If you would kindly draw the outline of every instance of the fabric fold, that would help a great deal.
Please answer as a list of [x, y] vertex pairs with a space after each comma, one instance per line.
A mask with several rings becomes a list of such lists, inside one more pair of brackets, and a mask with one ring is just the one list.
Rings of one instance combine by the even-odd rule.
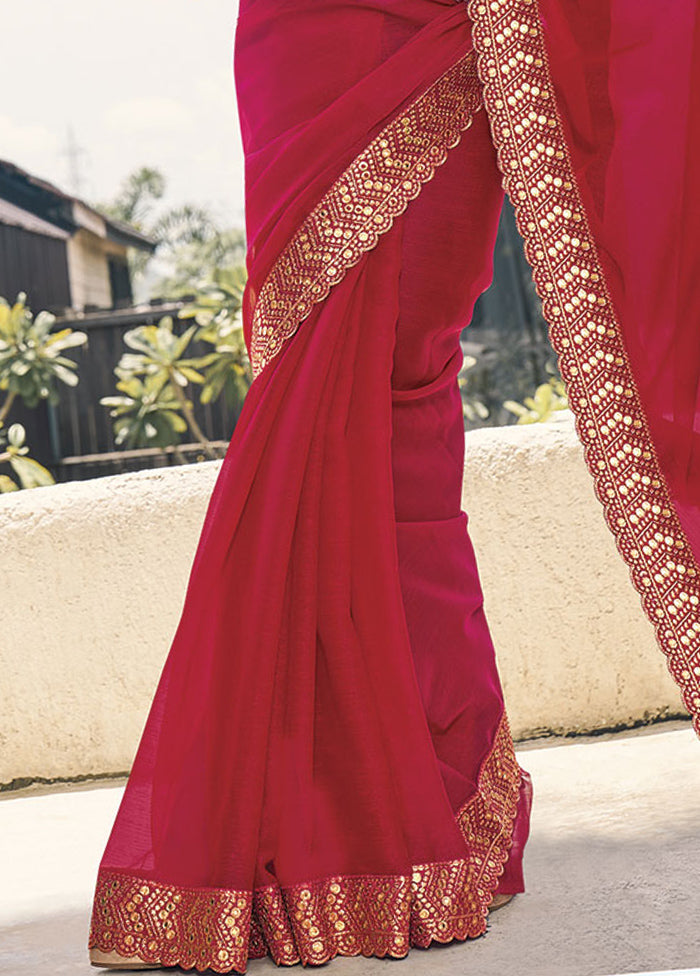
[[[396, 530], [392, 379], [405, 267], [403, 218], [428, 184], [447, 196], [460, 172], [443, 166], [470, 126], [480, 95], [474, 59], [467, 47], [381, 130], [367, 133], [351, 179], [342, 171], [310, 212], [297, 202], [298, 227], [284, 242], [279, 220], [266, 225], [279, 254], [258, 291], [252, 285], [243, 312], [256, 371], [213, 490], [193, 563], [181, 616], [98, 872], [88, 945], [170, 965], [244, 972], [248, 958], [269, 953], [278, 961], [322, 962], [338, 954], [405, 955], [410, 946], [477, 936], [484, 931], [489, 903], [503, 876], [516, 835], [519, 860], [529, 818], [528, 780], [516, 760], [502, 701], [497, 695], [479, 747], [466, 754], [473, 786], [454, 804], [442, 775], [424, 706], [405, 612]], [[408, 0], [409, 19], [388, 3], [381, 57], [416, 35], [416, 16], [453, 26], [421, 35], [436, 64], [469, 36], [466, 27], [443, 2]], [[239, 21], [239, 49], [263, 44], [246, 13], [262, 14], [268, 0], [256, 0]], [[358, 226], [358, 248], [337, 247], [358, 207], [373, 226]], [[350, 19], [376, 16], [376, 4], [363, 1], [347, 9]], [[305, 263], [334, 271], [317, 291]], [[354, 144], [362, 124], [362, 115], [348, 121], [347, 144]], [[511, 864], [510, 890], [523, 890], [519, 862]], [[472, 162], [491, 176], [492, 158], [482, 151]], [[252, 90], [246, 87], [248, 125], [256, 125]], [[318, 62], [312, 62], [304, 82], [316, 91]], [[255, 249], [249, 255], [253, 284], [260, 279]], [[285, 180], [276, 204], [288, 220]], [[294, 325], [288, 333], [277, 318], [280, 308]], [[255, 215], [257, 184], [246, 187]], [[385, 172], [389, 158], [402, 175]]]

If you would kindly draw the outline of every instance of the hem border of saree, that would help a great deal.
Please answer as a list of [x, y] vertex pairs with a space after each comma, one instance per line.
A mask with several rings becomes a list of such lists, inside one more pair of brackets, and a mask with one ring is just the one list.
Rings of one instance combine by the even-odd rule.
[[696, 630], [700, 591], [700, 574], [696, 559], [671, 499], [642, 404], [618, 320], [576, 180], [556, 100], [537, 0], [466, 0], [484, 100], [505, 189], [512, 202], [549, 331], [596, 494], [645, 611], [654, 628], [656, 639], [700, 736], [700, 635]]
[[488, 908], [511, 849], [523, 774], [516, 757], [507, 717], [503, 712], [491, 750], [481, 764], [476, 792], [454, 815], [467, 847], [467, 856], [456, 860], [413, 865], [410, 875], [341, 875], [283, 887], [271, 885], [250, 891], [185, 887], [144, 878], [119, 869], [99, 869], [88, 946], [153, 963], [220, 972], [246, 972], [247, 960], [271, 955], [276, 965], [321, 964], [337, 956], [371, 956], [403, 958], [412, 946], [426, 948], [432, 943], [476, 938], [485, 931]]
[[474, 114], [482, 107], [481, 86], [476, 69], [476, 54], [470, 49], [384, 127], [349, 164], [299, 226], [275, 262], [262, 285], [252, 312], [250, 366], [254, 379], [281, 350], [316, 304], [326, 298], [330, 291], [393, 224], [396, 217], [402, 213], [447, 158], [448, 150], [459, 144], [461, 133], [471, 125]]

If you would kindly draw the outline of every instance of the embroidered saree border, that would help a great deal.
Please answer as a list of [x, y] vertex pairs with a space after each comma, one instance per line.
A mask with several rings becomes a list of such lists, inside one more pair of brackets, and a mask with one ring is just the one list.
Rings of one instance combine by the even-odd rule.
[[700, 736], [700, 626], [698, 622], [700, 579], [697, 563], [671, 499], [654, 445], [576, 180], [555, 98], [537, 0], [468, 0], [467, 6], [490, 125], [506, 192], [512, 201], [563, 378], [596, 493], [645, 610], [655, 629], [656, 637]]
[[507, 718], [504, 712], [491, 751], [482, 764], [476, 792], [455, 815], [468, 852], [464, 859], [415, 865], [410, 875], [392, 876], [360, 875], [330, 877], [288, 887], [267, 886], [250, 892], [216, 888], [188, 888], [150, 880], [117, 870], [99, 870], [88, 947], [140, 958], [145, 962], [226, 973], [245, 972], [248, 959], [271, 955], [276, 964], [320, 964], [340, 955], [406, 957], [411, 946], [426, 947], [433, 941], [446, 942], [477, 937], [485, 931], [489, 904], [511, 849], [522, 774], [516, 758]]
[[469, 51], [385, 127], [348, 166], [297, 229], [262, 284], [254, 307], [251, 328], [251, 369], [255, 378], [278, 353], [312, 310], [378, 240], [380, 234], [385, 233], [447, 157], [448, 150], [458, 144], [463, 130], [468, 128], [481, 104], [481, 85], [477, 76], [475, 52]]

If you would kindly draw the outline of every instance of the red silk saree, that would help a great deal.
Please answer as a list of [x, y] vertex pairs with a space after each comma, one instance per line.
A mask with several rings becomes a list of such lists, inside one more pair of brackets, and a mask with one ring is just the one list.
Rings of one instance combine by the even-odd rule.
[[278, 963], [321, 963], [338, 955], [406, 956], [410, 948], [483, 934], [493, 894], [524, 891], [522, 860], [529, 827], [531, 784], [515, 757], [461, 494], [464, 455], [459, 336], [488, 280], [503, 189], [513, 201], [598, 497], [691, 714], [700, 714], [697, 413], [698, 193], [689, 162], [698, 146], [698, 49], [695, 5], [680, 0], [661, 14], [647, 0], [577, 3], [560, 0], [352, 0], [241, 0], [235, 47], [235, 76], [246, 162], [247, 283], [242, 319], [254, 377], [209, 503], [179, 622], [98, 872], [88, 946], [151, 962], [219, 972], [245, 972], [249, 959], [269, 955]]

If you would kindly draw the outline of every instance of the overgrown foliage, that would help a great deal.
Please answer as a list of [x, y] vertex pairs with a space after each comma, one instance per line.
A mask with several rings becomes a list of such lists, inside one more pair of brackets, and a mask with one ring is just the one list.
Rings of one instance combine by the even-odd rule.
[[26, 293], [20, 292], [12, 306], [0, 296], [0, 390], [7, 394], [0, 408], [0, 422], [4, 421], [15, 398], [20, 396], [28, 407], [35, 407], [42, 398], [56, 404], [59, 398], [59, 382], [74, 387], [78, 382], [76, 363], [62, 354], [68, 349], [83, 345], [87, 340], [87, 334], [67, 328], [52, 333], [56, 317], [47, 311], [40, 311], [34, 318], [26, 303]]
[[463, 365], [458, 378], [458, 383], [461, 391], [463, 414], [464, 418], [472, 423], [485, 420], [489, 415], [488, 408], [481, 398], [472, 391], [470, 387], [468, 372], [477, 364], [477, 359], [473, 356], [469, 355], [465, 355], [463, 361]]
[[152, 266], [160, 272], [160, 277], [149, 281], [149, 290], [160, 298], [176, 299], [192, 290], [192, 282], [212, 275], [220, 268], [234, 267], [245, 259], [245, 235], [241, 228], [222, 228], [207, 207], [192, 202], [170, 207], [165, 202], [166, 178], [157, 168], [143, 166], [126, 176], [113, 200], [94, 204], [107, 217], [123, 221], [158, 244], [156, 256], [132, 249], [129, 253], [129, 263], [133, 278], [139, 281]]
[[[164, 316], [157, 325], [140, 326], [125, 333], [125, 342], [131, 351], [123, 354], [115, 370], [118, 379], [117, 388], [121, 395], [102, 398], [100, 403], [111, 408], [117, 445], [127, 447], [166, 447], [180, 443], [181, 435], [188, 430], [210, 458], [218, 457], [217, 453], [198, 424], [189, 392], [191, 387], [198, 387], [200, 403], [211, 403], [223, 395], [230, 406], [240, 405], [250, 384], [251, 376], [240, 320], [240, 310], [246, 272], [241, 268], [218, 271], [216, 279], [199, 285], [197, 299], [181, 311], [180, 318], [195, 321], [178, 334], [172, 316]], [[206, 343], [212, 349], [199, 355], [192, 355], [192, 345], [198, 342]]]
[[243, 401], [251, 382], [250, 365], [244, 340], [241, 319], [241, 305], [246, 279], [245, 268], [238, 266], [216, 270], [210, 281], [203, 282], [199, 287], [196, 299], [178, 313], [181, 319], [193, 318], [199, 327], [195, 335], [195, 340], [201, 340], [211, 345], [213, 351], [201, 358], [199, 364], [204, 376], [201, 394], [201, 402], [209, 404], [223, 394], [228, 405], [235, 406]]
[[554, 413], [568, 408], [568, 400], [564, 384], [560, 378], [553, 377], [546, 383], [540, 384], [532, 397], [526, 397], [522, 404], [512, 400], [504, 401], [503, 406], [518, 417], [517, 424], [527, 424], [546, 421], [550, 419]]
[[28, 448], [25, 444], [25, 428], [20, 424], [16, 423], [11, 425], [6, 429], [0, 426], [0, 463], [8, 464], [16, 477], [16, 481], [6, 473], [0, 473], [0, 493], [15, 491], [21, 488], [29, 488], [53, 484], [54, 479], [50, 472], [38, 462], [28, 456]]
[[78, 383], [77, 364], [63, 354], [69, 349], [82, 345], [88, 340], [85, 333], [67, 328], [52, 332], [56, 317], [47, 311], [41, 311], [34, 317], [26, 302], [26, 293], [20, 291], [13, 305], [0, 296], [0, 389], [4, 394], [0, 409], [0, 462], [8, 462], [20, 482], [16, 484], [8, 474], [0, 475], [0, 492], [53, 483], [53, 478], [48, 470], [29, 457], [23, 425], [15, 424], [4, 430], [5, 421], [13, 405], [19, 397], [27, 407], [34, 408], [42, 399], [57, 404], [61, 384], [74, 386]]

